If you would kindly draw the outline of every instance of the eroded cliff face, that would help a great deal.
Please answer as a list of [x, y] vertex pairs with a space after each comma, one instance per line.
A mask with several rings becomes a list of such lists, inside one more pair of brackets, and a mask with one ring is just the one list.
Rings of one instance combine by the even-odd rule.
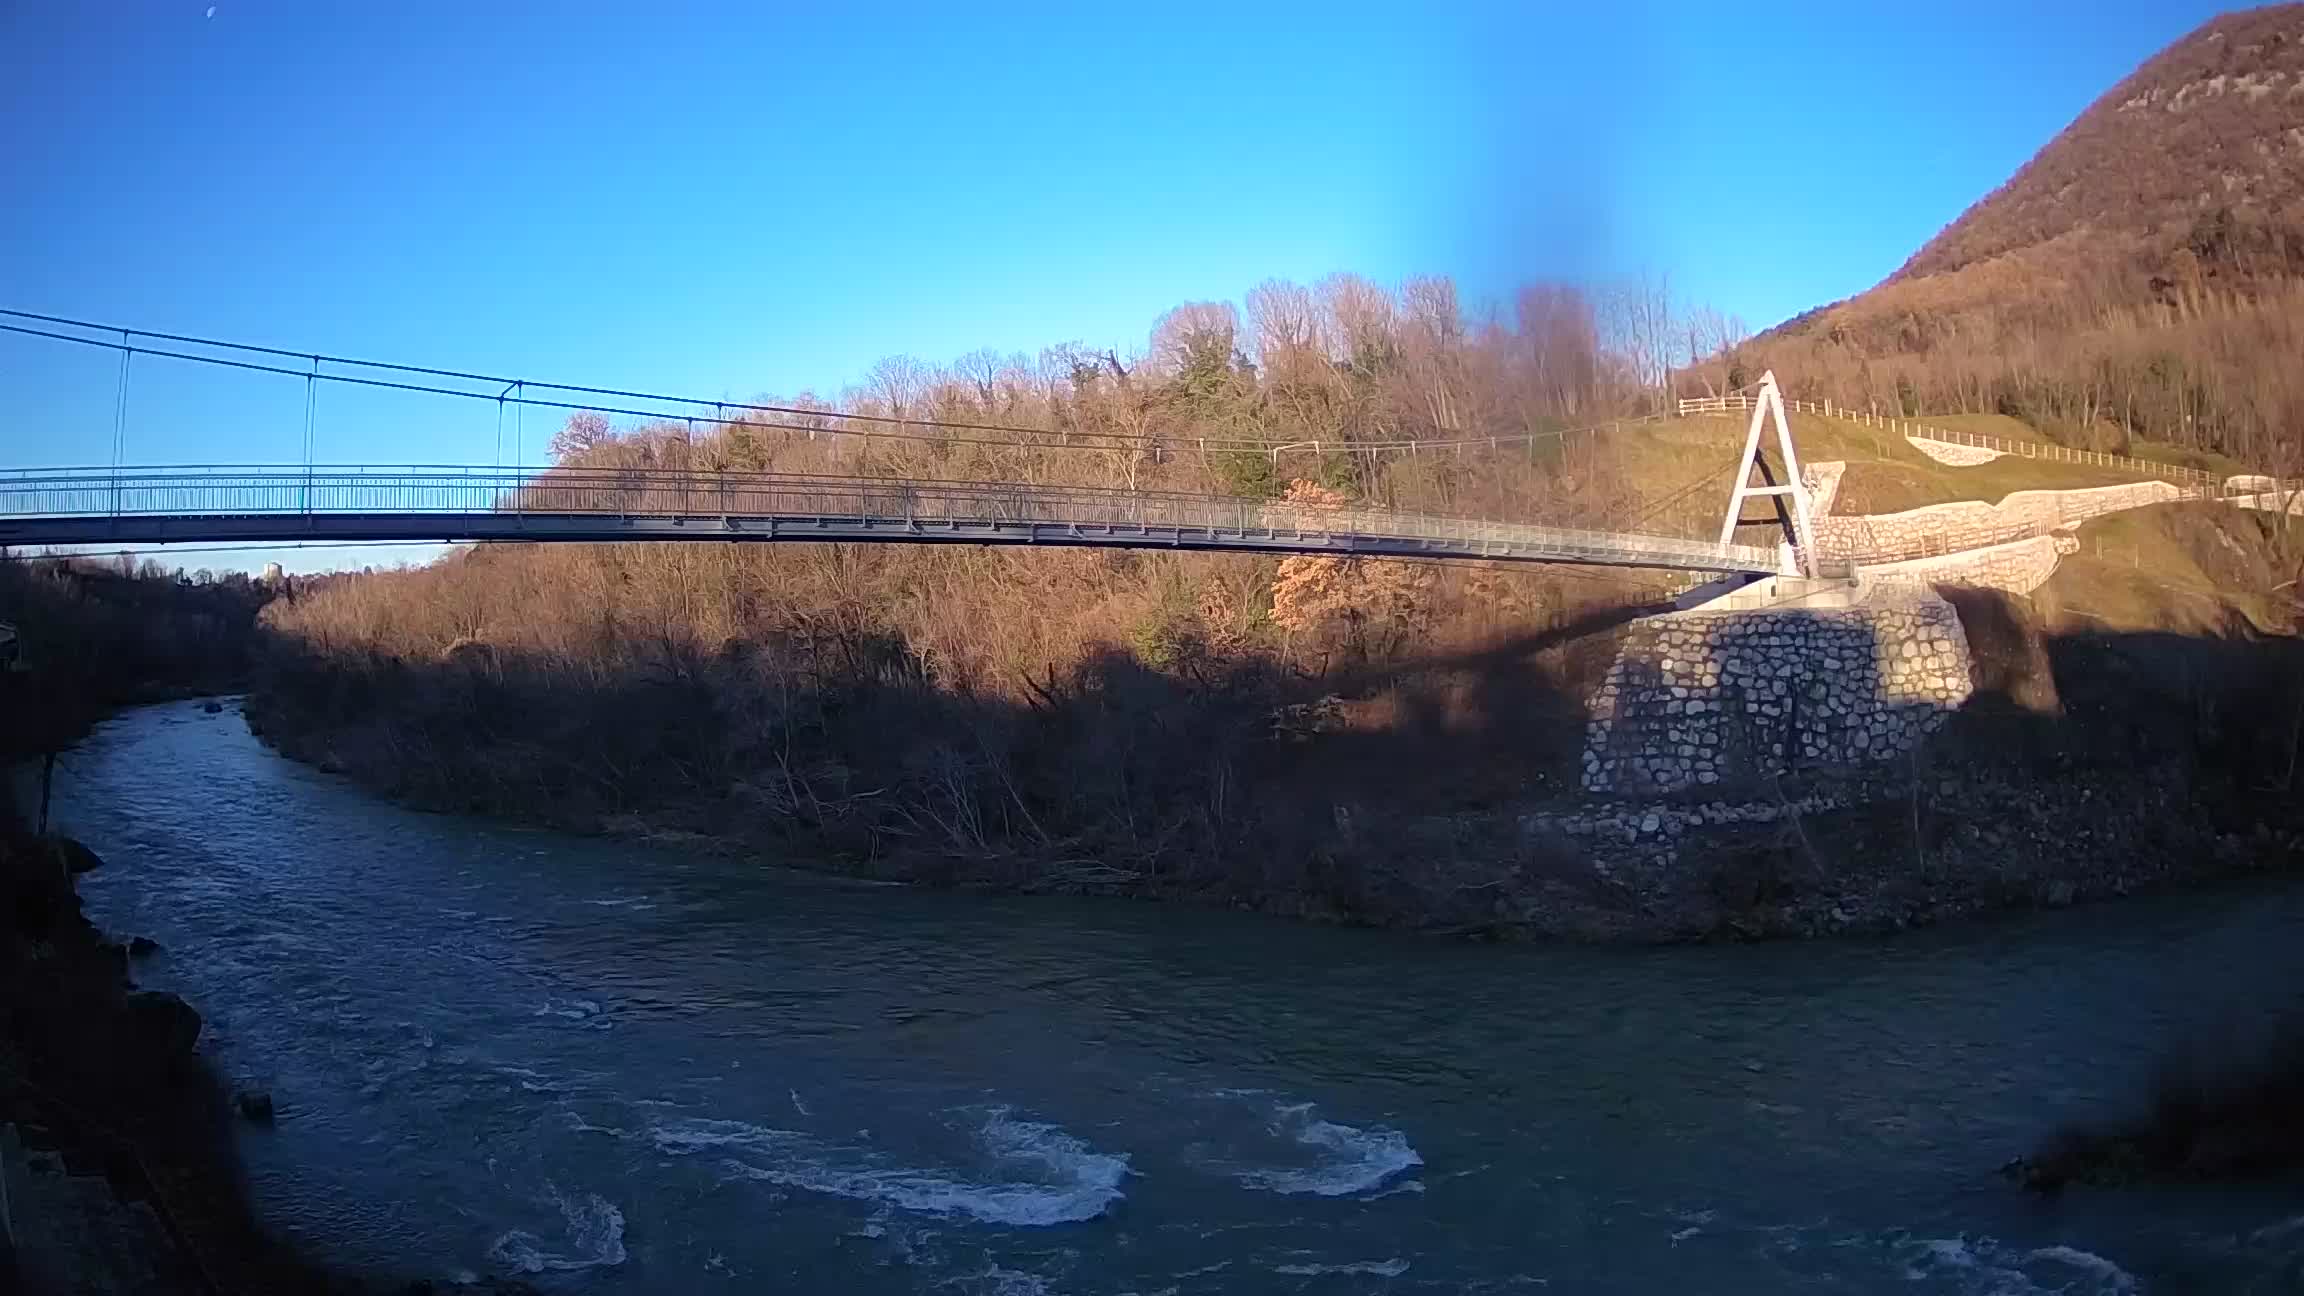
[[126, 948], [105, 941], [83, 916], [72, 878], [99, 863], [86, 849], [64, 839], [37, 840], [8, 825], [0, 808], [0, 1036], [0, 1106], [15, 1137], [8, 1184], [22, 1279], [31, 1290], [80, 1290], [42, 1283], [88, 1282], [98, 1291], [198, 1292], [207, 1278], [196, 1255], [172, 1227], [169, 1205], [194, 1181], [193, 1166], [230, 1164], [205, 1160], [198, 1149], [220, 1149], [221, 1110], [205, 1104], [215, 1096], [194, 1050], [202, 1024], [197, 1013], [173, 995], [132, 989]]

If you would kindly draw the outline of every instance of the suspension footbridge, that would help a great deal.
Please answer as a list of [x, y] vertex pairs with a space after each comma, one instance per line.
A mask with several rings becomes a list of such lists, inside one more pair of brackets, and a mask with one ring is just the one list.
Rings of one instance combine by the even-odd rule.
[[[708, 401], [310, 354], [0, 310], [0, 333], [119, 354], [112, 464], [0, 470], [0, 547], [29, 548], [194, 542], [257, 545], [321, 542], [801, 542], [1012, 545], [1193, 550], [1573, 564], [1757, 576], [1785, 571], [1789, 557], [1780, 547], [1733, 543], [1738, 508], [1747, 494], [1787, 494], [1798, 487], [1740, 488], [1717, 541], [1393, 510], [1135, 489], [658, 467], [325, 465], [312, 462], [314, 393], [329, 383], [495, 403], [501, 435], [504, 410], [592, 411], [684, 423], [819, 435], [1117, 454], [1281, 455], [1305, 443], [1137, 437]], [[139, 465], [123, 462], [132, 363], [156, 359], [284, 377], [304, 386], [306, 463]], [[1351, 447], [1353, 451], [1427, 452], [1541, 439], [1555, 432]]]
[[702, 541], [1003, 544], [1499, 560], [1762, 574], [1779, 570], [1774, 549], [1637, 534], [1507, 523], [1368, 508], [1321, 508], [1219, 496], [992, 483], [734, 473], [555, 469], [539, 474], [470, 468], [188, 466], [0, 473], [0, 547], [200, 542], [261, 544], [312, 541]]

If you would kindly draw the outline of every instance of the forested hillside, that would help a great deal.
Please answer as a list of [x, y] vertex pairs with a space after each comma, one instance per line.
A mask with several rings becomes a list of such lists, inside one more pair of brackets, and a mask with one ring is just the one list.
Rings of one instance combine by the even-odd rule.
[[[930, 546], [481, 546], [417, 570], [344, 580], [273, 606], [274, 651], [250, 716], [281, 744], [423, 803], [596, 826], [626, 823], [834, 850], [854, 866], [1000, 882], [1254, 895], [1258, 903], [1339, 912], [1454, 913], [1447, 870], [1409, 878], [1358, 854], [1330, 817], [1339, 803], [1433, 810], [1499, 802], [1573, 782], [1581, 724], [1573, 688], [1606, 666], [1607, 644], [1552, 632], [1669, 594], [1663, 575], [1352, 560]], [[671, 467], [1084, 484], [1271, 497], [1310, 511], [1351, 500], [1490, 517], [1602, 522], [1691, 535], [1717, 528], [1727, 454], [1719, 435], [1631, 420], [1664, 406], [1668, 317], [1654, 296], [1532, 288], [1510, 320], [1468, 320], [1445, 280], [1413, 281], [1396, 294], [1341, 276], [1312, 289], [1270, 282], [1249, 293], [1244, 321], [1227, 305], [1191, 304], [1160, 319], [1141, 355], [1055, 347], [1036, 358], [972, 355], [941, 371], [906, 359], [884, 362], [833, 411], [805, 395], [728, 425], [622, 425], [579, 413], [554, 443], [561, 464], [597, 470]], [[1243, 439], [1291, 447], [1279, 452], [1224, 448]]]
[[36, 559], [0, 552], [0, 621], [17, 629], [21, 656], [14, 671], [0, 665], [0, 761], [57, 749], [113, 707], [185, 692], [222, 691], [246, 685], [256, 634], [256, 618], [274, 590], [239, 573], [192, 575], [122, 559]]

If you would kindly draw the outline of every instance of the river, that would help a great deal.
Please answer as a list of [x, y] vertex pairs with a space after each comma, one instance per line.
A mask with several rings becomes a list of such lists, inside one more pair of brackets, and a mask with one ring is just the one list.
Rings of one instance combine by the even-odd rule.
[[1993, 920], [1898, 937], [1652, 950], [1486, 946], [1151, 904], [981, 897], [833, 884], [748, 862], [412, 812], [272, 753], [237, 714], [183, 702], [123, 713], [64, 758], [56, 817], [112, 863], [82, 880], [98, 925], [163, 943], [138, 975], [195, 1003], [220, 1067], [276, 1093], [280, 1120], [240, 1139], [260, 1213], [280, 1231], [329, 1259], [406, 1275], [528, 1274], [548, 1289], [602, 1293], [1807, 1292], [2291, 1292], [2304, 1288], [2304, 1206], [2293, 1188], [2076, 1192], [2048, 1203], [2015, 1192], [1993, 1169], [2059, 1120], [2119, 1111], [2180, 1032], [2242, 1017], [2265, 987], [2304, 987], [2304, 886], [2261, 884]]

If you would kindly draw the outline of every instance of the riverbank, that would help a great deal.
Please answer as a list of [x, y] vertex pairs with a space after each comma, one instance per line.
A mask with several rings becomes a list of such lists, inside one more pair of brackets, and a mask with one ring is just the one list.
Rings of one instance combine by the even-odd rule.
[[[1926, 739], [1890, 760], [1811, 762], [1777, 776], [1747, 754], [1711, 782], [1668, 794], [1600, 796], [1583, 790], [1588, 717], [1640, 607], [1602, 609], [1501, 649], [1329, 679], [1330, 694], [1270, 669], [1178, 674], [1105, 653], [1020, 706], [907, 680], [791, 671], [738, 648], [605, 671], [469, 644], [426, 662], [275, 636], [246, 711], [251, 729], [283, 752], [413, 807], [691, 847], [881, 881], [1003, 892], [1123, 896], [1243, 909], [1312, 921], [1485, 936], [1655, 943], [1894, 930], [2007, 907], [2050, 907], [2293, 865], [2304, 842], [2304, 643], [2235, 621], [2221, 634], [2051, 632], [2025, 599], [1957, 588], [1946, 593], [1967, 651], [1965, 702], [1934, 715]], [[1850, 669], [1787, 647], [1780, 674]]]
[[147, 943], [108, 941], [84, 915], [74, 878], [104, 862], [70, 838], [35, 839], [0, 813], [0, 1027], [0, 1158], [5, 1173], [6, 1233], [0, 1252], [0, 1278], [12, 1275], [25, 1292], [136, 1293], [140, 1296], [364, 1296], [459, 1291], [514, 1294], [530, 1289], [497, 1281], [453, 1289], [422, 1280], [361, 1279], [313, 1263], [269, 1235], [254, 1216], [233, 1144], [234, 1127], [257, 1096], [233, 1094], [197, 1050], [202, 1017], [175, 994], [136, 988], [132, 967]]
[[2304, 1100], [2304, 1017], [2291, 1013], [2258, 1040], [2212, 1052], [2197, 1045], [2164, 1058], [2144, 1112], [2121, 1122], [2077, 1124], [2052, 1134], [2033, 1155], [2011, 1161], [2002, 1172], [2033, 1191], [2052, 1194], [2071, 1186], [2126, 1186], [2156, 1182], [2199, 1183], [2296, 1178], [2304, 1168], [2304, 1126], [2294, 1118]]
[[10, 905], [0, 932], [0, 1120], [12, 1126], [24, 1149], [9, 1184], [27, 1289], [110, 1291], [200, 1292], [330, 1290], [327, 1277], [267, 1242], [246, 1208], [231, 1148], [229, 1098], [194, 1049], [202, 1025], [198, 1013], [172, 994], [134, 989], [128, 948], [104, 939], [83, 915], [72, 877], [100, 861], [70, 839], [38, 840], [13, 829], [0, 832], [0, 873]]
[[[2293, 640], [2148, 636], [2045, 637], [2026, 625], [1975, 628], [1977, 691], [1914, 756], [1891, 765], [1807, 772], [1723, 795], [1601, 799], [1566, 791], [1555, 758], [1533, 759], [1535, 797], [1495, 795], [1436, 811], [1429, 769], [1397, 780], [1289, 778], [1328, 767], [1353, 734], [1255, 735], [1210, 756], [1244, 772], [1227, 839], [1212, 832], [1193, 839], [1211, 858], [1161, 856], [1108, 820], [1064, 837], [989, 829], [991, 814], [950, 787], [940, 812], [894, 759], [879, 786], [828, 806], [762, 772], [714, 788], [652, 777], [642, 798], [603, 810], [576, 797], [537, 796], [496, 776], [537, 750], [493, 725], [517, 723], [499, 674], [445, 665], [451, 684], [366, 681], [369, 696], [454, 697], [468, 709], [451, 717], [422, 704], [405, 716], [364, 710], [331, 724], [294, 686], [257, 693], [247, 704], [251, 728], [282, 752], [417, 807], [653, 842], [878, 880], [992, 891], [1123, 896], [1246, 909], [1313, 921], [1487, 936], [1643, 943], [1781, 938], [1896, 930], [2004, 908], [2047, 908], [2290, 867], [2304, 852], [2288, 696], [2303, 669]], [[1033, 828], [1060, 812], [1033, 800], [1030, 755], [1015, 759], [1009, 794]], [[965, 850], [931, 827], [972, 823]], [[605, 738], [571, 733], [559, 760]], [[1531, 726], [1570, 730], [1575, 721], [1541, 714]], [[438, 763], [412, 772], [412, 751]], [[625, 709], [593, 698], [586, 710]]]

